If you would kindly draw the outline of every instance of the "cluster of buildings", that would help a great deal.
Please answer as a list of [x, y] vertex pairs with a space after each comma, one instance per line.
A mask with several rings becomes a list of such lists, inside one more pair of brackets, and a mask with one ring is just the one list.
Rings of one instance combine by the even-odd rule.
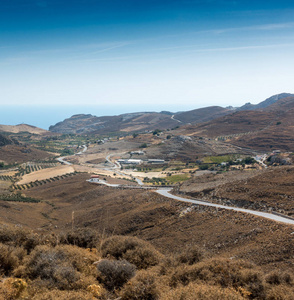
[[139, 159], [120, 159], [116, 161], [119, 162], [117, 163], [128, 165], [139, 165], [144, 163], [145, 164], [164, 164], [167, 162], [163, 159], [149, 159], [145, 160]]

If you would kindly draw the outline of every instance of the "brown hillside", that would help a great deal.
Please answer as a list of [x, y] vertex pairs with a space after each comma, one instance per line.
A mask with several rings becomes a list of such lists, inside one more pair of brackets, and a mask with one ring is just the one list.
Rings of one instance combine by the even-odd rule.
[[25, 191], [27, 196], [35, 197], [45, 200], [39, 203], [21, 203], [0, 201], [0, 222], [18, 224], [35, 229], [39, 232], [55, 230], [59, 232], [70, 229], [74, 223], [74, 228], [83, 227], [92, 228], [105, 235], [111, 235], [120, 234], [136, 236], [149, 241], [163, 252], [174, 252], [181, 249], [186, 244], [196, 244], [205, 249], [213, 255], [248, 259], [266, 268], [280, 268], [293, 269], [294, 261], [294, 244], [293, 227], [279, 224], [265, 219], [234, 212], [190, 205], [164, 198], [150, 191], [138, 191], [114, 189], [109, 187], [92, 185], [84, 180], [90, 176], [87, 174], [81, 174], [72, 177], [38, 186]]
[[184, 123], [191, 123], [193, 124], [205, 122], [224, 116], [232, 113], [232, 111], [228, 109], [222, 107], [216, 106], [210, 106], [212, 107], [207, 107], [193, 110], [176, 114], [175, 117], [178, 121], [179, 120]]
[[186, 133], [193, 136], [204, 136], [221, 139], [239, 146], [268, 151], [273, 148], [289, 151], [294, 151], [294, 97], [291, 97], [282, 99], [262, 110], [236, 112], [230, 115], [208, 122], [194, 126], [189, 126], [185, 128]]
[[25, 124], [19, 124], [19, 125], [12, 126], [14, 125], [0, 125], [0, 131], [13, 133], [28, 132], [34, 134], [43, 134], [47, 132], [49, 132], [48, 131], [37, 127]]
[[274, 211], [292, 216], [294, 215], [294, 209], [293, 205], [294, 199], [294, 166], [284, 166], [282, 167], [276, 167], [258, 171], [239, 171], [229, 172], [222, 174], [210, 175], [194, 178], [182, 184], [179, 191], [186, 193], [191, 196], [198, 198], [204, 198], [213, 202], [252, 209], [270, 211]]
[[26, 146], [22, 145], [7, 145], [0, 148], [0, 154], [1, 152], [0, 159], [3, 161], [8, 164], [19, 163], [23, 163], [28, 161], [41, 160], [51, 157], [53, 157], [53, 155], [47, 152], [36, 149], [33, 147]]

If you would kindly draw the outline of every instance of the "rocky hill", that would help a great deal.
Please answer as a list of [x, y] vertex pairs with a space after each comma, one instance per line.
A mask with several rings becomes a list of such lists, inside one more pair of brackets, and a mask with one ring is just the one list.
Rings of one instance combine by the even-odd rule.
[[193, 124], [205, 122], [227, 115], [232, 113], [232, 110], [228, 109], [218, 106], [209, 106], [211, 107], [207, 107], [179, 113], [175, 114], [174, 118], [175, 118], [185, 124], [189, 123]]
[[263, 109], [277, 102], [278, 100], [294, 96], [294, 94], [286, 93], [282, 93], [280, 94], [274, 95], [270, 97], [256, 105], [252, 104], [249, 102], [242, 106], [236, 109], [238, 111], [248, 110], [252, 110]]
[[265, 108], [251, 111], [239, 111], [229, 115], [204, 123], [197, 125], [193, 125], [185, 127], [185, 133], [194, 136], [204, 136], [228, 142], [243, 147], [268, 151], [271, 149], [279, 149], [289, 151], [294, 151], [294, 142], [293, 138], [294, 134], [294, 98], [292, 95], [291, 97], [283, 98], [277, 101]]
[[[221, 134], [244, 133], [249, 131], [262, 129], [270, 123], [275, 114], [276, 106], [272, 106], [277, 103], [284, 103], [283, 106], [285, 109], [285, 103], [281, 101], [293, 98], [294, 94], [284, 93], [273, 96], [255, 105], [248, 103], [238, 108], [234, 109], [225, 108], [218, 106], [212, 106], [186, 111], [174, 113], [168, 111], [156, 112], [144, 112], [130, 113], [113, 116], [105, 116], [99, 117], [89, 114], [78, 114], [64, 120], [54, 125], [50, 126], [49, 130], [54, 133], [95, 134], [105, 134], [121, 132], [137, 132], [148, 131], [158, 129], [162, 130], [190, 124], [198, 124], [213, 121], [210, 125], [212, 133], [207, 134], [211, 136], [216, 136]], [[268, 112], [273, 111], [273, 116]], [[215, 124], [213, 120], [217, 120]], [[202, 126], [206, 127], [206, 123]]]
[[48, 128], [51, 132], [62, 133], [73, 133], [77, 134], [94, 133], [101, 134], [106, 133], [123, 131], [124, 132], [134, 132], [159, 129], [165, 129], [172, 128], [179, 125], [184, 125], [190, 123], [198, 123], [211, 120], [232, 112], [230, 110], [214, 106], [175, 114], [168, 112], [145, 112], [131, 113], [114, 116], [107, 116], [99, 117], [88, 114], [83, 114], [75, 115]]

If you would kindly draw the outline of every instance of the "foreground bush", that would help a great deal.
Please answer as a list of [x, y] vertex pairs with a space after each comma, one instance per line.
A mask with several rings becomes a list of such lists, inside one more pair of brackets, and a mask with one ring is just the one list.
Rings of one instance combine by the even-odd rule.
[[97, 276], [97, 271], [93, 263], [98, 257], [86, 250], [72, 246], [58, 246], [54, 248], [47, 246], [37, 246], [27, 258], [24, 267], [17, 270], [15, 273], [35, 281], [35, 285], [67, 290], [84, 288], [87, 286], [96, 282], [94, 278]]
[[264, 296], [265, 284], [262, 274], [257, 270], [253, 269], [253, 265], [243, 261], [235, 261], [223, 259], [216, 260], [215, 258], [211, 260], [204, 261], [195, 265], [177, 268], [171, 277], [170, 284], [172, 287], [176, 287], [180, 284], [183, 285], [187, 285], [192, 282], [198, 282], [202, 281], [210, 285], [217, 285], [225, 288], [230, 287], [235, 288], [237, 291], [240, 287], [246, 293], [250, 294], [251, 298], [262, 297]]
[[186, 300], [196, 300], [194, 299], [201, 300], [240, 300], [249, 299], [246, 297], [245, 299], [240, 293], [230, 288], [221, 288], [218, 286], [214, 286], [202, 284], [191, 283], [186, 286], [180, 286], [163, 294], [160, 299], [163, 300], [179, 299]]
[[192, 245], [194, 246], [189, 246], [184, 249], [181, 253], [176, 256], [176, 260], [181, 263], [183, 263], [191, 265], [197, 263], [202, 260], [205, 256], [204, 251], [197, 246], [198, 245]]
[[91, 293], [86, 291], [69, 291], [51, 290], [53, 291], [48, 291], [38, 294], [37, 294], [32, 298], [30, 299], [35, 300], [91, 300], [95, 299]]
[[98, 275], [98, 280], [104, 284], [107, 289], [112, 291], [113, 290], [121, 287], [130, 279], [135, 275], [136, 267], [132, 264], [125, 260], [117, 261], [119, 260], [111, 260], [103, 259], [97, 264], [97, 268], [99, 272]]
[[20, 227], [16, 227], [3, 225], [0, 225], [0, 243], [9, 244], [7, 245], [16, 246], [21, 246], [26, 240], [27, 236], [29, 233], [29, 232]]
[[2, 244], [0, 244], [0, 275], [7, 275], [5, 276], [12, 274], [13, 271], [20, 263], [25, 254], [25, 252], [23, 249], [10, 246]]
[[0, 299], [10, 300], [14, 300], [20, 298], [20, 297], [25, 295], [27, 288], [27, 284], [25, 280], [16, 278], [5, 278], [7, 279], [3, 279], [0, 283]]
[[124, 259], [135, 265], [139, 269], [145, 269], [152, 266], [158, 265], [163, 256], [160, 252], [155, 249], [151, 244], [135, 237], [114, 236], [105, 240], [101, 245], [101, 253], [102, 257], [112, 257], [116, 259]]
[[84, 248], [94, 248], [97, 244], [99, 239], [98, 237], [98, 233], [94, 230], [90, 228], [79, 228], [72, 231], [70, 231], [66, 233], [61, 234], [60, 239], [60, 243], [67, 244], [69, 244], [77, 246]]
[[154, 300], [159, 299], [159, 291], [156, 285], [154, 276], [145, 271], [141, 271], [125, 285], [121, 292], [121, 299], [124, 300]]

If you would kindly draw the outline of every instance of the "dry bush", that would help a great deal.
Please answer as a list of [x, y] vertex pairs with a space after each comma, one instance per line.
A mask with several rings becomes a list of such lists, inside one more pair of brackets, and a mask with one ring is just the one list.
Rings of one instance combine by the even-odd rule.
[[291, 285], [293, 283], [293, 279], [291, 275], [288, 273], [284, 273], [277, 271], [273, 271], [266, 276], [266, 281], [267, 283], [276, 285], [283, 284], [283, 283]]
[[97, 244], [99, 240], [98, 234], [95, 230], [88, 228], [78, 228], [73, 231], [65, 232], [67, 233], [62, 233], [60, 236], [60, 243], [67, 244], [75, 245], [84, 248], [94, 248]]
[[263, 296], [265, 291], [265, 285], [263, 276], [259, 271], [255, 270], [251, 264], [240, 260], [235, 261], [223, 259], [212, 259], [190, 266], [180, 266], [176, 268], [170, 279], [170, 286], [176, 287], [180, 284], [183, 285], [187, 285], [191, 282], [205, 282], [211, 285], [218, 285], [224, 287], [234, 287], [237, 291], [240, 287], [244, 292], [244, 294], [250, 294], [250, 297], [254, 298]]
[[109, 299], [108, 294], [108, 293], [101, 285], [97, 284], [93, 284], [87, 287], [87, 291], [91, 293], [94, 297], [101, 299]]
[[172, 289], [166, 292], [161, 295], [160, 300], [170, 300], [174, 299], [181, 300], [196, 300], [194, 299], [201, 300], [242, 300], [247, 298], [242, 297], [238, 292], [231, 288], [222, 288], [218, 286], [214, 286], [202, 284], [191, 283], [186, 286], [180, 286], [175, 289]]
[[0, 274], [5, 275], [10, 275], [18, 266], [20, 262], [23, 258], [25, 254], [25, 251], [21, 248], [17, 248], [10, 246], [2, 244], [0, 244]]
[[7, 278], [1, 281], [0, 284], [0, 299], [10, 300], [14, 300], [26, 295], [27, 284], [25, 280], [16, 278]]
[[184, 263], [190, 265], [197, 263], [202, 260], [204, 259], [205, 255], [203, 250], [201, 249], [196, 245], [192, 245], [185, 248], [180, 254], [176, 256], [176, 260], [181, 263]]
[[20, 227], [16, 227], [3, 225], [1, 223], [0, 228], [0, 243], [6, 244], [14, 246], [21, 246], [26, 240], [28, 233], [29, 232]]
[[58, 246], [54, 248], [47, 246], [37, 246], [27, 258], [24, 266], [19, 273], [23, 272], [22, 276], [26, 276], [35, 281], [35, 285], [68, 290], [69, 289], [75, 289], [86, 288], [87, 286], [96, 282], [94, 278], [97, 276], [97, 272], [93, 262], [97, 260], [97, 256], [84, 249], [72, 246]]
[[102, 259], [97, 265], [97, 270], [99, 271], [98, 276], [98, 280], [104, 284], [107, 289], [112, 291], [113, 290], [121, 287], [130, 279], [135, 275], [136, 267], [132, 264], [125, 260], [114, 260]]
[[294, 288], [292, 287], [287, 286], [283, 285], [276, 285], [278, 286], [274, 286], [269, 289], [266, 296], [266, 300], [293, 300], [294, 298]]
[[86, 291], [69, 291], [51, 290], [53, 291], [48, 291], [44, 292], [44, 291], [35, 295], [32, 299], [33, 300], [91, 300], [95, 299], [91, 293]]
[[135, 237], [114, 236], [106, 239], [101, 245], [101, 253], [102, 257], [112, 257], [116, 259], [123, 259], [127, 260], [133, 264], [139, 269], [145, 269], [149, 267], [157, 265], [164, 256], [158, 251], [149, 243]]
[[23, 244], [24, 249], [26, 249], [29, 254], [34, 248], [42, 243], [41, 238], [38, 234], [34, 233], [28, 233], [26, 239]]
[[126, 284], [122, 290], [120, 295], [122, 300], [154, 300], [159, 299], [159, 291], [157, 287], [156, 288], [155, 280], [154, 276], [147, 271], [141, 271]]

